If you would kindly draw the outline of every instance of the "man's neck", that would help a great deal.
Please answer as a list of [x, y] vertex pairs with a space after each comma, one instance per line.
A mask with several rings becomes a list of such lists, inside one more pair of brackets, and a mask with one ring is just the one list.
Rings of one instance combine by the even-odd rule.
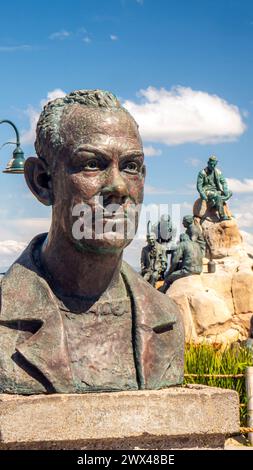
[[213, 174], [215, 172], [215, 168], [213, 168], [207, 167], [207, 170], [208, 174]]
[[120, 277], [120, 270], [122, 262], [122, 252], [103, 254], [86, 251], [79, 252], [71, 241], [66, 238], [63, 234], [58, 234], [51, 229], [43, 245], [41, 252], [41, 262], [44, 269], [50, 278], [50, 283], [52, 288], [66, 296], [78, 296], [87, 297], [87, 299], [98, 299], [106, 290], [116, 294], [118, 288]]

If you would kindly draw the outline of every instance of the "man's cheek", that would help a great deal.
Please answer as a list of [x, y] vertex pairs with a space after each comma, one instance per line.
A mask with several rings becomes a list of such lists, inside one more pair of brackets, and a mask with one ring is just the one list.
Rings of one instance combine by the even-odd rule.
[[142, 202], [143, 198], [144, 183], [138, 179], [131, 181], [131, 182], [128, 187], [129, 187], [129, 194], [132, 200], [133, 199], [136, 203], [141, 202]]
[[80, 202], [81, 201], [88, 201], [94, 197], [99, 191], [100, 187], [99, 181], [97, 181], [97, 178], [91, 178], [77, 177], [72, 179], [71, 185], [71, 189], [70, 193]]

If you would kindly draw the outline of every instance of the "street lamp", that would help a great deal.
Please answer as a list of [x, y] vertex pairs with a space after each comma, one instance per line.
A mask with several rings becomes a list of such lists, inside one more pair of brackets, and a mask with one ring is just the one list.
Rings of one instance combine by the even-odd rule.
[[14, 149], [12, 158], [7, 165], [5, 171], [4, 169], [3, 173], [16, 174], [20, 174], [24, 173], [24, 164], [25, 162], [24, 153], [20, 146], [20, 138], [19, 133], [15, 125], [12, 121], [8, 120], [2, 120], [1, 119], [0, 124], [6, 123], [12, 126], [16, 134], [16, 142], [7, 142], [2, 145], [11, 144], [15, 144], [16, 148]]

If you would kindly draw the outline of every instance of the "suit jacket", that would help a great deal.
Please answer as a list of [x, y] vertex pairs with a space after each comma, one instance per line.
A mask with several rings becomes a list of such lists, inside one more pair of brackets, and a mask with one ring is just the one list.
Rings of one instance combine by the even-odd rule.
[[[161, 269], [162, 261], [167, 262], [167, 258], [165, 250], [161, 245], [156, 242], [155, 248], [156, 252], [156, 257], [154, 261], [152, 260], [151, 255], [151, 250], [149, 246], [148, 245], [143, 247], [142, 249], [141, 256], [141, 268], [142, 274], [144, 271], [144, 273], [150, 270], [153, 271], [160, 271]], [[152, 266], [153, 262], [155, 264]]]
[[[76, 393], [75, 389], [68, 352], [63, 320], [53, 292], [35, 264], [32, 255], [35, 245], [43, 243], [46, 233], [34, 238], [20, 257], [11, 267], [3, 278], [1, 285], [0, 344], [0, 392], [27, 394], [46, 393]], [[138, 385], [140, 389], [156, 389], [181, 383], [183, 378], [184, 331], [182, 321], [176, 304], [170, 299], [157, 291], [139, 276], [130, 266], [123, 262], [122, 267], [122, 275], [131, 299], [132, 306], [133, 340]]]
[[[221, 171], [215, 167], [214, 172], [214, 179], [217, 191], [219, 191], [223, 194], [227, 194], [228, 192], [228, 187], [227, 182]], [[205, 192], [205, 188], [208, 183], [208, 168], [205, 168], [199, 172], [197, 182], [197, 189], [200, 195], [204, 194]]]

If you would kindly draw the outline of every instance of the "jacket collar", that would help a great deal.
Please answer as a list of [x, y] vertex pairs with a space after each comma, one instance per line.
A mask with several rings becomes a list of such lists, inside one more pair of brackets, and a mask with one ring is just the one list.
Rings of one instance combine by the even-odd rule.
[[[42, 243], [46, 234], [35, 237], [20, 257], [12, 266], [2, 280], [2, 303], [0, 320], [6, 322], [15, 322], [19, 321], [38, 322], [39, 327], [36, 333], [17, 347], [17, 351], [43, 374], [52, 385], [56, 392], [65, 393], [75, 392], [74, 388], [63, 322], [54, 294], [34, 263], [33, 252], [37, 244]], [[162, 294], [156, 291], [123, 261], [122, 268], [122, 275], [128, 290], [131, 299], [133, 324], [133, 339], [138, 380], [140, 388], [159, 388], [163, 376], [166, 372], [172, 359], [170, 348], [168, 344], [168, 332], [176, 321], [177, 309], [174, 303]]]
[[165, 381], [163, 382], [164, 377], [174, 358], [175, 350], [175, 345], [171, 339], [170, 334], [173, 327], [177, 321], [178, 311], [176, 304], [163, 294], [157, 291], [130, 267], [127, 263], [123, 263], [122, 268], [122, 274], [132, 300], [133, 332], [133, 342], [136, 355], [136, 365], [140, 389], [156, 389], [166, 385]]

